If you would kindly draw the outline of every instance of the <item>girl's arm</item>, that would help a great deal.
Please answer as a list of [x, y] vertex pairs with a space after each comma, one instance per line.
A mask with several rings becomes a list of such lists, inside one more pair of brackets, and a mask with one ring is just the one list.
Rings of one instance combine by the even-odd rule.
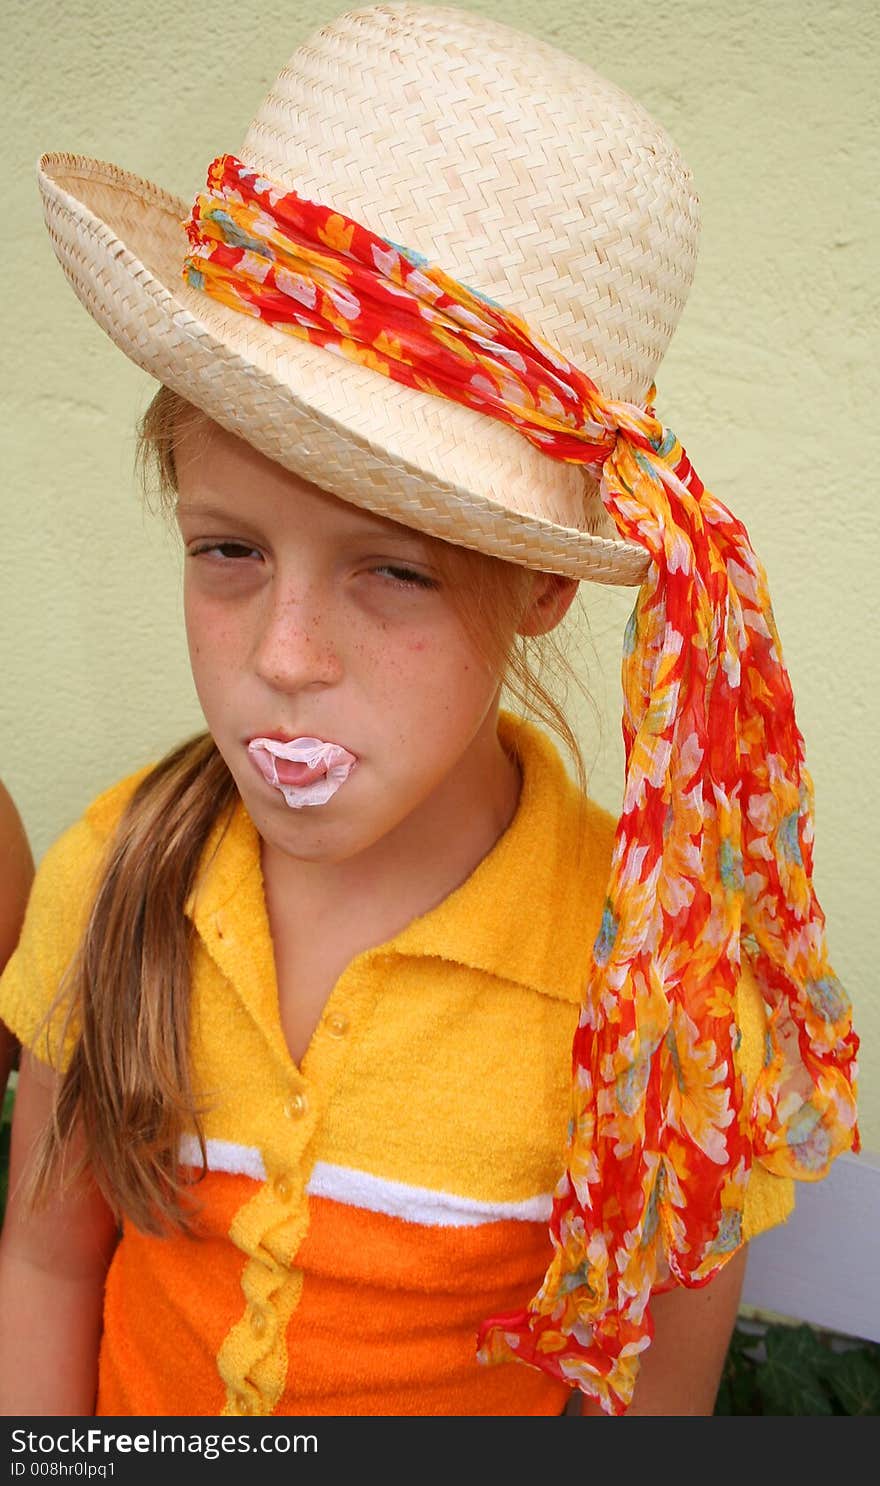
[[8, 1206], [0, 1239], [0, 1415], [92, 1415], [95, 1405], [105, 1274], [118, 1239], [116, 1218], [92, 1182], [84, 1180], [35, 1214], [24, 1212], [19, 1187], [34, 1140], [51, 1115], [56, 1075], [23, 1049], [13, 1119]]
[[[657, 1296], [651, 1303], [655, 1338], [643, 1357], [631, 1405], [624, 1416], [712, 1416], [738, 1308], [746, 1268], [747, 1248], [745, 1244], [712, 1281], [700, 1289], [678, 1288]], [[583, 1396], [581, 1414], [607, 1417], [596, 1402]]]
[[[0, 973], [10, 957], [18, 942], [34, 872], [33, 858], [21, 817], [9, 792], [0, 780], [0, 881], [3, 885], [0, 891]], [[7, 1086], [9, 1074], [16, 1065], [19, 1054], [19, 1041], [4, 1023], [0, 1023], [0, 1097]]]
[[9, 1082], [10, 1073], [17, 1067], [20, 1054], [20, 1045], [18, 1040], [4, 1022], [0, 1021], [0, 1102]]

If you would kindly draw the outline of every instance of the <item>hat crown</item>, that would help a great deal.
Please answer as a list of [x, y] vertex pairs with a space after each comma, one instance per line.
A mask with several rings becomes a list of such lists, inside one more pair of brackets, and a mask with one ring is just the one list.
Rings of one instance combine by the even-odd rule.
[[275, 80], [247, 133], [240, 157], [260, 172], [416, 253], [519, 316], [593, 378], [603, 395], [643, 402], [681, 313], [694, 274], [700, 209], [689, 169], [669, 135], [632, 98], [575, 57], [497, 21], [455, 8], [402, 3], [367, 7], [338, 16], [301, 44]]

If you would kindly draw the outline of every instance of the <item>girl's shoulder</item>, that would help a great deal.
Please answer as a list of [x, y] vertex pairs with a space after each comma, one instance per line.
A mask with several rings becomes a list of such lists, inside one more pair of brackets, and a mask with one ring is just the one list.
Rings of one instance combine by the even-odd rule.
[[[148, 765], [124, 777], [97, 796], [79, 817], [56, 838], [42, 856], [32, 884], [19, 940], [0, 977], [0, 1017], [25, 1046], [49, 1063], [54, 1062], [49, 1039], [45, 1037], [42, 1023], [82, 937], [97, 886], [107, 845], [134, 790], [154, 765]], [[68, 1039], [62, 1057], [62, 1067], [72, 1045]]]
[[133, 794], [140, 783], [156, 767], [152, 762], [132, 772], [110, 786], [92, 800], [83, 813], [82, 822], [99, 838], [104, 841], [112, 835]]
[[77, 884], [88, 884], [102, 857], [106, 847], [136, 788], [155, 765], [148, 764], [118, 780], [93, 799], [79, 816], [54, 839], [41, 858], [32, 890], [32, 897], [63, 895], [68, 901], [77, 897]]
[[153, 767], [151, 763], [118, 780], [94, 798], [79, 817], [58, 835], [43, 855], [34, 882], [33, 896], [45, 891], [49, 883], [56, 887], [72, 887], [77, 880], [88, 878], [103, 853], [137, 787]]

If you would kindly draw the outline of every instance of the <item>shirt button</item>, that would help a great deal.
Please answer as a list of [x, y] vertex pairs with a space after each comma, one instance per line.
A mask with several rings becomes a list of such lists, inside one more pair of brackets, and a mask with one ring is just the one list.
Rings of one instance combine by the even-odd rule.
[[267, 1325], [267, 1319], [265, 1313], [256, 1307], [251, 1310], [250, 1319], [251, 1329], [255, 1336], [259, 1337], [265, 1333]]
[[308, 1102], [305, 1094], [301, 1092], [297, 1092], [290, 1097], [285, 1103], [283, 1107], [283, 1112], [287, 1118], [293, 1120], [301, 1118], [307, 1110]]
[[286, 1202], [290, 1201], [293, 1191], [291, 1182], [287, 1176], [283, 1175], [279, 1175], [275, 1179], [273, 1184], [275, 1193], [281, 1201]]
[[328, 1018], [327, 1027], [329, 1034], [335, 1038], [343, 1038], [348, 1031], [349, 1025], [348, 1019], [343, 1015], [339, 1013], [334, 1013]]

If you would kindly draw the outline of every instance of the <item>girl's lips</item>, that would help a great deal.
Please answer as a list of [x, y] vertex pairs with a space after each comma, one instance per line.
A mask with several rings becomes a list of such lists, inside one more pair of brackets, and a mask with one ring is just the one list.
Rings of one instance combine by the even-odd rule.
[[251, 739], [247, 746], [250, 757], [265, 780], [280, 791], [291, 808], [325, 803], [343, 784], [357, 761], [356, 757], [340, 745], [309, 737], [297, 738], [286, 742], [279, 739], [263, 737]]

